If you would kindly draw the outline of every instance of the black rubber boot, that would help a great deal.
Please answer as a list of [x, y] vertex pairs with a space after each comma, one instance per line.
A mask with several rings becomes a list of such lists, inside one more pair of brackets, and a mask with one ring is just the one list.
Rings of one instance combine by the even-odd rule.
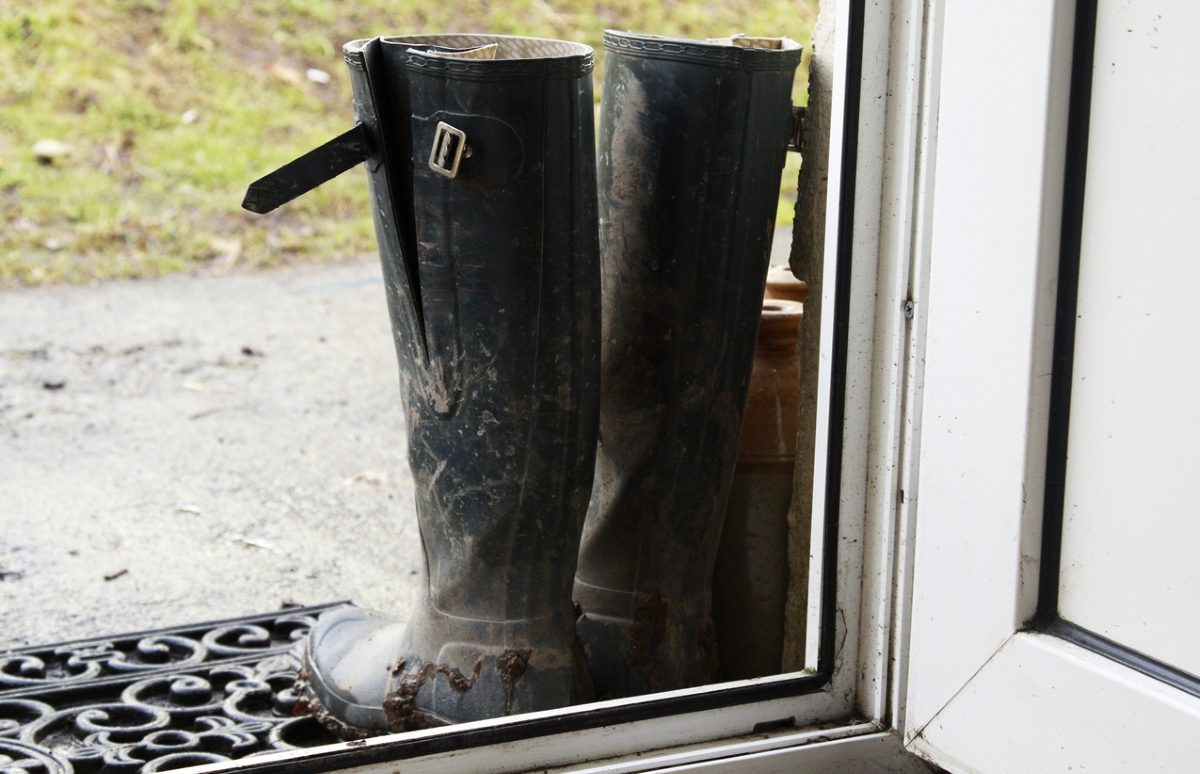
[[360, 128], [325, 147], [323, 164], [306, 157], [293, 163], [293, 177], [314, 168], [309, 180], [289, 184], [285, 168], [252, 188], [247, 200], [259, 211], [336, 169], [339, 152], [349, 160], [358, 146], [365, 145], [377, 232], [395, 338], [426, 571], [425, 593], [407, 622], [354, 608], [324, 616], [309, 638], [303, 676], [319, 717], [346, 736], [403, 730], [561, 707], [593, 698], [576, 632], [571, 593], [580, 535], [592, 482], [599, 400], [599, 290], [591, 48], [569, 42], [481, 35], [439, 35], [363, 40], [346, 44]]
[[576, 575], [575, 598], [584, 612], [578, 623], [598, 697], [617, 697], [705, 684], [716, 677], [718, 662], [711, 618], [711, 577], [738, 446], [744, 404], [752, 365], [782, 170], [791, 124], [791, 87], [801, 48], [787, 39], [679, 40], [606, 31], [606, 60], [600, 123], [599, 187], [603, 299], [600, 441], [593, 492]]

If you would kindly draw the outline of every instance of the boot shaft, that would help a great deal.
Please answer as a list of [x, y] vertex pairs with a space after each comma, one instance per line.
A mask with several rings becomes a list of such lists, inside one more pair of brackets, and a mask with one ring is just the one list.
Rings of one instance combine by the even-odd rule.
[[309, 638], [304, 657], [304, 689], [321, 720], [350, 736], [554, 708], [591, 699], [592, 693], [575, 632], [571, 591], [579, 538], [592, 482], [598, 417], [600, 308], [596, 192], [590, 47], [561, 41], [478, 35], [424, 35], [354, 41], [344, 47], [354, 91], [357, 127], [252, 185], [243, 206], [264, 213], [366, 160], [376, 229], [396, 346], [418, 517], [426, 563], [426, 591], [405, 622], [352, 608], [323, 618]]
[[[689, 559], [683, 566], [647, 557], [638, 563], [597, 561], [599, 573], [622, 572], [617, 589], [651, 573], [662, 591], [701, 584], [711, 564], [710, 534], [718, 529], [735, 457], [757, 329], [789, 122], [791, 85], [800, 50], [765, 50], [610, 32], [604, 37], [608, 53], [600, 127], [599, 180], [603, 307], [601, 450], [588, 530], [603, 529], [602, 522], [626, 512], [644, 534], [639, 546], [669, 534], [672, 546], [684, 541]], [[584, 553], [600, 547], [591, 533]], [[621, 485], [634, 479], [639, 484], [634, 490]]]
[[[419, 518], [427, 556], [430, 602], [434, 609], [463, 618], [497, 621], [556, 615], [569, 608], [571, 572], [591, 484], [598, 408], [599, 285], [590, 48], [576, 44], [479, 35], [356, 40], [345, 47], [355, 86], [356, 117], [367, 126], [375, 122], [383, 163], [369, 170], [378, 237], [394, 327]], [[495, 59], [477, 59], [448, 49], [494, 46]]]
[[579, 627], [592, 659], [598, 694], [640, 693], [704, 683], [716, 676], [709, 589], [720, 530], [736, 458], [790, 120], [791, 86], [800, 48], [789, 40], [684, 41], [609, 31], [604, 35], [607, 54], [600, 128], [599, 185], [603, 299], [601, 436], [594, 487], [577, 570], [576, 598], [585, 611]]

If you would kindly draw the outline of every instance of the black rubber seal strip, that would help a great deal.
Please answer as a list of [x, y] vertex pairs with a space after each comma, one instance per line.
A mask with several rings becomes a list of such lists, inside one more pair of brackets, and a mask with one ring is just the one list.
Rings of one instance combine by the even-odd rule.
[[846, 66], [843, 140], [841, 152], [841, 177], [835, 275], [834, 316], [832, 336], [831, 378], [822, 554], [821, 625], [818, 673], [832, 676], [836, 658], [837, 590], [838, 552], [847, 373], [849, 328], [854, 232], [865, 14], [865, 2], [858, 0], [849, 4], [849, 30]]
[[1078, 0], [1076, 8], [1068, 118], [1056, 312], [1051, 385], [1038, 602], [1033, 624], [1044, 628], [1058, 618], [1058, 600], [1073, 363], [1091, 99], [1097, 0]]
[[1134, 650], [1062, 619], [1057, 619], [1040, 631], [1071, 642], [1148, 676], [1168, 684], [1193, 696], [1200, 697], [1200, 677], [1184, 671]]

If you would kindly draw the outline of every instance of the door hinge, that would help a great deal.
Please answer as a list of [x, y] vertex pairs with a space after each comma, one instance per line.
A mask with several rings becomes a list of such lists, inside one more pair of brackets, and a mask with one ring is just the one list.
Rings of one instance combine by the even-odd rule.
[[801, 151], [803, 136], [803, 123], [806, 110], [805, 106], [793, 105], [791, 108], [791, 116], [787, 148], [788, 151], [800, 153]]

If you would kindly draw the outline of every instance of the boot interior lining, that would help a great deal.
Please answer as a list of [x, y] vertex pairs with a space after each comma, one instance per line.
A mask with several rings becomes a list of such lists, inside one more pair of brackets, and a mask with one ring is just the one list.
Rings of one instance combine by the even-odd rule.
[[497, 58], [498, 49], [498, 45], [494, 43], [463, 50], [449, 51], [423, 52], [426, 53], [434, 53], [438, 55], [453, 58], [481, 60], [493, 60]]
[[491, 50], [492, 56], [468, 55], [464, 57], [464, 52], [445, 52], [433, 51], [421, 52], [425, 55], [459, 58], [520, 59], [553, 58], [588, 55], [592, 53], [591, 47], [584, 44], [558, 40], [495, 35], [471, 34], [430, 34], [428, 35], [396, 36], [382, 38], [383, 43], [397, 43], [413, 45], [426, 45], [454, 49], [478, 50], [494, 46]]
[[732, 46], [741, 48], [754, 49], [787, 51], [801, 48], [800, 44], [788, 38], [752, 37], [741, 35], [724, 38], [710, 38], [706, 41], [710, 44]]

